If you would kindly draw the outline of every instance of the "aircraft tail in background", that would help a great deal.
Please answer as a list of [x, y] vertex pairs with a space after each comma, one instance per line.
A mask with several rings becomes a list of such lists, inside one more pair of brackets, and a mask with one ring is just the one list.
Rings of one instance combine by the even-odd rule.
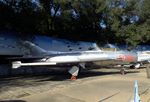
[[139, 82], [135, 81], [134, 88], [134, 97], [132, 101], [129, 102], [141, 102], [140, 97], [138, 91], [138, 83]]

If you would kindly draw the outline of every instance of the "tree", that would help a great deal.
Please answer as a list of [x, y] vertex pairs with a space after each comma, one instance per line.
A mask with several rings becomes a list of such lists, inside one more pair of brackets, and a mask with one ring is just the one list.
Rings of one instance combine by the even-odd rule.
[[83, 40], [93, 41], [106, 43], [106, 42], [127, 44], [132, 46], [136, 46], [137, 44], [144, 43], [148, 43], [150, 40], [150, 11], [149, 13], [150, 5], [150, 0], [39, 0], [39, 4], [37, 5], [30, 0], [20, 0], [22, 1], [14, 0], [4, 0], [0, 2], [0, 21], [1, 19], [0, 27], [3, 31], [3, 29], [9, 30], [13, 30], [24, 33], [36, 33], [45, 34], [51, 36], [63, 37], [72, 39]]
[[140, 0], [139, 1], [135, 0], [131, 0], [125, 3], [127, 3], [127, 4], [125, 8], [119, 8], [116, 6], [110, 9], [108, 12], [107, 20], [110, 26], [111, 32], [113, 32], [116, 36], [116, 40], [118, 43], [122, 43], [127, 44], [132, 46], [136, 46], [136, 45], [141, 43], [145, 43], [150, 40], [149, 39], [150, 34], [149, 33], [149, 23], [148, 25], [149, 19], [149, 12], [144, 12], [149, 9], [150, 9], [150, 1], [146, 0], [143, 2]]

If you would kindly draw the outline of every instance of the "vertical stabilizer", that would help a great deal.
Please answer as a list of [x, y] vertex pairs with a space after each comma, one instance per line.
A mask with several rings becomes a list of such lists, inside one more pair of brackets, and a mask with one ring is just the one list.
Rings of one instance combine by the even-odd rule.
[[138, 83], [139, 82], [135, 81], [134, 88], [134, 98], [133, 102], [141, 102], [140, 99], [140, 97], [138, 91]]

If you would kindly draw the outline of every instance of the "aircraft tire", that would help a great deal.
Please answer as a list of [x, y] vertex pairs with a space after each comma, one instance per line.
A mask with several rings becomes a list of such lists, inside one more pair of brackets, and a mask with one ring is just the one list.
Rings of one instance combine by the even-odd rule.
[[120, 73], [122, 74], [120, 75], [125, 75], [126, 73], [125, 68], [121, 68]]

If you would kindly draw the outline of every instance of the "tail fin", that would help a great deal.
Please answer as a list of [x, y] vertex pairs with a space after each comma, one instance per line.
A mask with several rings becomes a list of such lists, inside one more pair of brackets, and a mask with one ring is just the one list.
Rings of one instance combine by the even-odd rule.
[[29, 41], [26, 41], [22, 42], [23, 45], [31, 51], [29, 52], [33, 55], [43, 55], [47, 53], [47, 51], [41, 48], [33, 43]]
[[138, 91], [138, 83], [139, 82], [135, 81], [134, 90], [134, 102], [140, 102], [140, 97]]

